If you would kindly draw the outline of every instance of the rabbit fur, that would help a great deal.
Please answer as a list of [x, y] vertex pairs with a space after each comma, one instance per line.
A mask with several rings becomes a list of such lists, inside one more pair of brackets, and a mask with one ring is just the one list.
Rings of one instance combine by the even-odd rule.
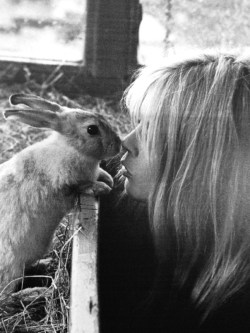
[[46, 139], [30, 146], [15, 155], [9, 160], [0, 165], [0, 293], [12, 290], [15, 283], [11, 281], [21, 276], [24, 268], [42, 257], [50, 245], [53, 234], [61, 219], [73, 208], [77, 195], [77, 191], [70, 190], [75, 187], [92, 188], [95, 194], [102, 192], [108, 192], [113, 183], [112, 177], [99, 166], [100, 160], [107, 159], [117, 154], [120, 149], [120, 140], [118, 136], [108, 123], [101, 115], [77, 109], [70, 109], [48, 101], [37, 96], [20, 94], [10, 96], [10, 101], [12, 105], [24, 104], [24, 107], [9, 109], [4, 112], [5, 118], [15, 119], [32, 126], [53, 129], [54, 133]]

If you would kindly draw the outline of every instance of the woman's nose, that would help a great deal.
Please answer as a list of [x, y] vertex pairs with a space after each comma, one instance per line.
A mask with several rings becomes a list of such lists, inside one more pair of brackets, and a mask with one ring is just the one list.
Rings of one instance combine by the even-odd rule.
[[139, 153], [138, 144], [136, 134], [134, 129], [133, 131], [128, 134], [122, 141], [122, 145], [123, 149], [124, 149], [130, 153], [133, 157], [137, 157]]

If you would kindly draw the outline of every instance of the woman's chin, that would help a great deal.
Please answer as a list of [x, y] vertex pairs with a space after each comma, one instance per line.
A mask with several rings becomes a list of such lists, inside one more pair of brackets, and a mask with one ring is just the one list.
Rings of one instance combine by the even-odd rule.
[[141, 190], [140, 187], [136, 186], [137, 185], [133, 183], [131, 179], [127, 178], [126, 177], [124, 184], [124, 189], [127, 195], [131, 197], [136, 200], [141, 201], [146, 201], [148, 196], [144, 195], [144, 191]]

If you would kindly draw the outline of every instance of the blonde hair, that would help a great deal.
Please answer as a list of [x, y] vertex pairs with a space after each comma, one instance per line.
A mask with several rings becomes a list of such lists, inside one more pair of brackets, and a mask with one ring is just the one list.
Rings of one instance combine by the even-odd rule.
[[138, 71], [136, 78], [124, 94], [124, 102], [130, 113], [135, 127], [140, 121], [141, 127], [139, 138], [147, 149], [148, 158], [151, 162], [155, 185], [148, 201], [149, 214], [156, 247], [160, 262], [174, 261], [173, 281], [182, 288], [186, 285], [191, 285], [191, 295], [193, 302], [204, 310], [204, 317], [223, 303], [243, 287], [250, 278], [250, 200], [250, 169], [250, 94], [250, 60], [240, 59], [233, 55], [221, 54], [215, 55], [211, 54], [156, 68], [147, 67]]

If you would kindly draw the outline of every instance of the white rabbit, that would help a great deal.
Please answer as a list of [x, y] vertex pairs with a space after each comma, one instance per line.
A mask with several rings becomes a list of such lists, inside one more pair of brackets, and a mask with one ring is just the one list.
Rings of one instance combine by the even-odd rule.
[[100, 160], [107, 159], [117, 154], [120, 149], [120, 140], [107, 121], [101, 115], [78, 109], [70, 109], [48, 101], [37, 96], [21, 94], [16, 94], [9, 97], [12, 105], [23, 104], [27, 107], [9, 109], [4, 112], [5, 118], [15, 119], [35, 127], [53, 129], [55, 132], [45, 140], [34, 144], [26, 148], [7, 161], [0, 165], [0, 292], [11, 288], [5, 288], [10, 281], [21, 276], [24, 267], [39, 259], [46, 251], [50, 244], [54, 231], [63, 217], [74, 205], [77, 193], [71, 189], [82, 184], [84, 188], [92, 188], [95, 193], [108, 192], [113, 184], [112, 176], [99, 167]]

